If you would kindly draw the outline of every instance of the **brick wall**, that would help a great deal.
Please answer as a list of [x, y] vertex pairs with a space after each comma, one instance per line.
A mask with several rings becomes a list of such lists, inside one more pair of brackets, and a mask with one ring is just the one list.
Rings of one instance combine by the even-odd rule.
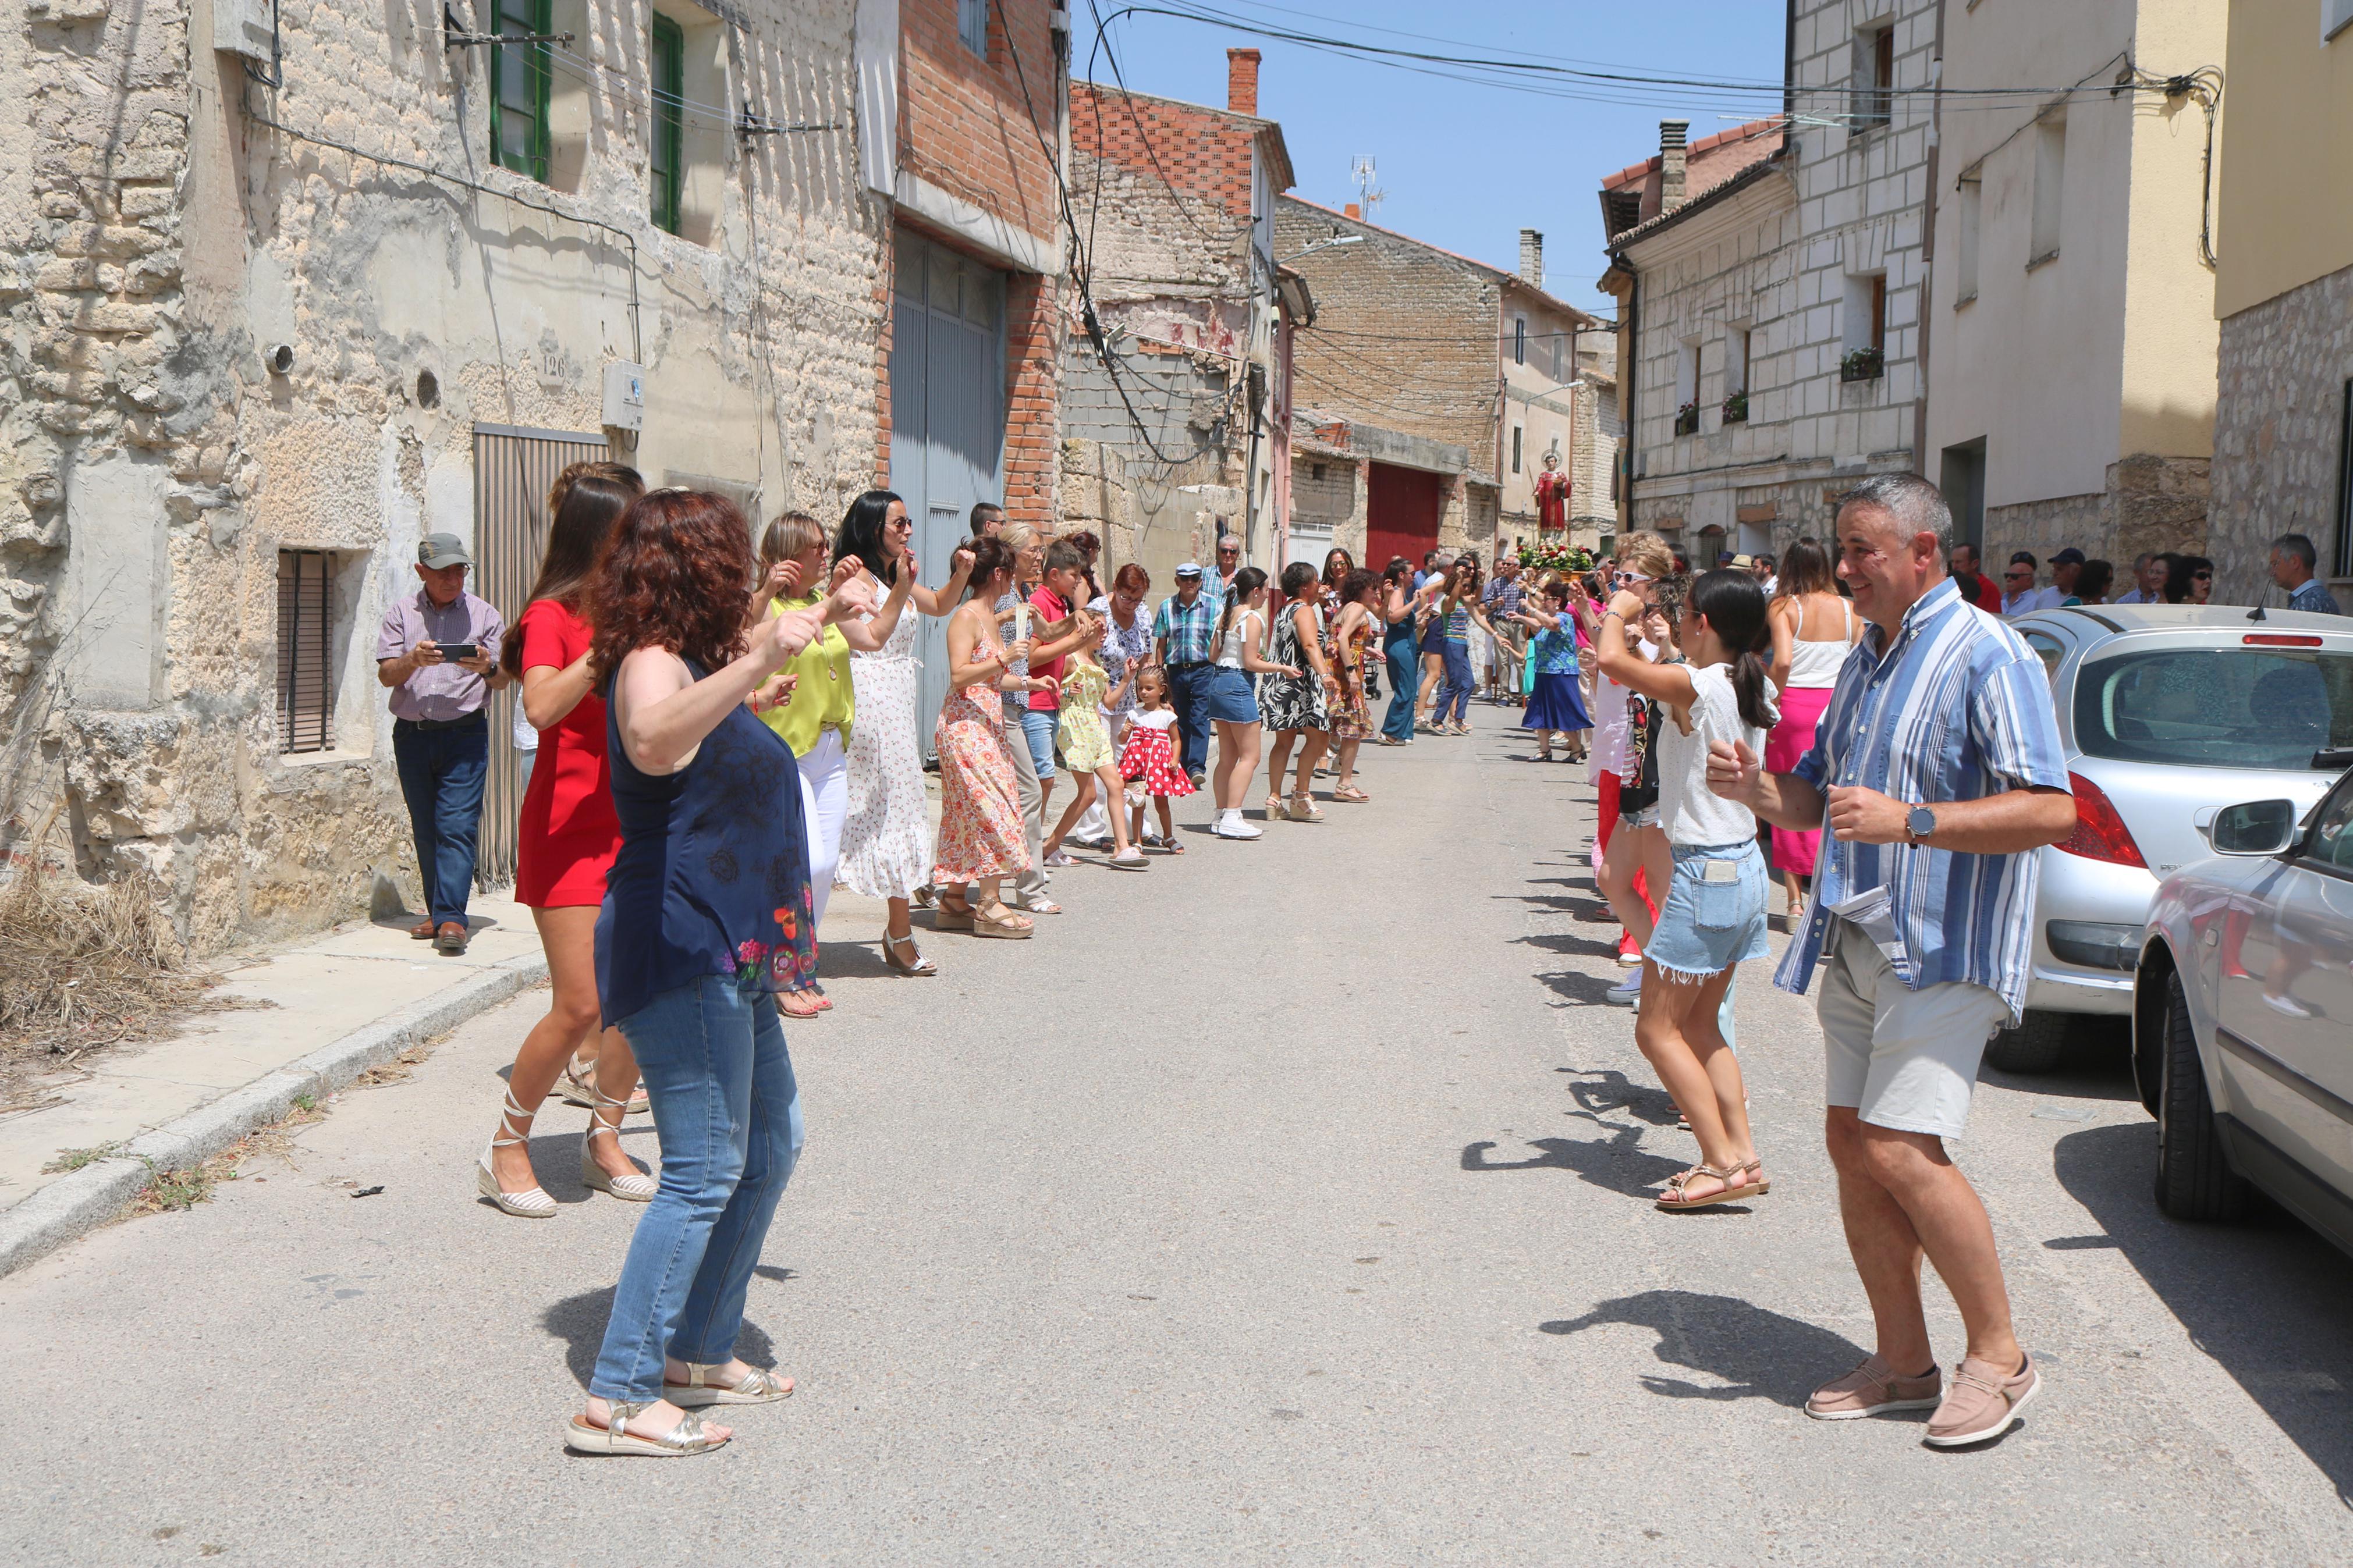
[[899, 162], [902, 168], [1038, 237], [1058, 237], [1063, 228], [1051, 155], [1058, 99], [1057, 70], [1046, 0], [992, 0], [988, 9], [988, 50], [985, 60], [957, 37], [957, 0], [901, 0], [902, 82]]
[[[1307, 279], [1317, 306], [1316, 324], [1297, 335], [1294, 397], [1298, 405], [1469, 448], [1471, 464], [1483, 470], [1493, 461], [1498, 396], [1497, 332], [1502, 284], [1477, 264], [1287, 196], [1276, 204], [1277, 254]], [[1334, 235], [1363, 237], [1356, 243], [1297, 254]]]

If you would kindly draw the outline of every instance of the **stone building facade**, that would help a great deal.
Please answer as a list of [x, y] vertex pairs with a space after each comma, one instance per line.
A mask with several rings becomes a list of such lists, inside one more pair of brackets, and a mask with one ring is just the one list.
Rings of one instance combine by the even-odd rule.
[[1630, 443], [1622, 511], [1631, 523], [1678, 538], [1701, 563], [1721, 550], [1778, 552], [1800, 534], [1826, 535], [1837, 497], [1870, 473], [1917, 470], [1927, 348], [1921, 315], [1928, 278], [1927, 207], [1935, 167], [1933, 88], [1937, 57], [1938, 0], [1789, 0], [1787, 117], [1743, 126], [1690, 143], [1686, 121], [1662, 121], [1660, 154], [1604, 179], [1600, 195], [1612, 266], [1604, 279], [1633, 339], [1620, 378]]
[[2353, 122], [2342, 110], [2353, 99], [2353, 15], [2318, 36], [2301, 8], [2234, 5], [2229, 16], [2230, 114], [2221, 153], [2219, 216], [2222, 235], [2215, 277], [2219, 367], [2206, 553], [2216, 563], [2214, 597], [2230, 603], [2281, 603], [2266, 571], [2269, 541], [2285, 531], [2304, 531], [2317, 546], [2320, 574], [2330, 581], [2340, 604], [2353, 604], [2353, 209], [2341, 201], [2312, 201], [2315, 190], [2342, 190], [2353, 178]]
[[[372, 647], [385, 606], [410, 591], [418, 536], [447, 530], [472, 542], [478, 591], [514, 616], [544, 528], [538, 498], [561, 460], [612, 456], [661, 483], [723, 489], [756, 518], [797, 504], [823, 516], [908, 465], [890, 372], [914, 240], [960, 261], [928, 273], [932, 318], [1000, 331], [998, 450], [979, 453], [1031, 512], [1050, 514], [1057, 483], [1053, 400], [1060, 331], [1051, 152], [1028, 161], [1019, 143], [1058, 140], [1063, 49], [1044, 0], [992, 5], [979, 48], [956, 37], [955, 0], [548, 1], [549, 43], [498, 43], [462, 29], [497, 26], [489, 6], [407, 0], [380, 9], [50, 0], [0, 24], [0, 78], [23, 86], [0, 115], [16, 179], [0, 184], [0, 373], [13, 391], [0, 457], [0, 706], [7, 714], [5, 816], [11, 843], [58, 807], [86, 875], [152, 872], [193, 947], [298, 931], [416, 896], [413, 855]], [[508, 693], [494, 700], [485, 884], [516, 807]], [[1041, 122], [1004, 124], [1018, 47]], [[992, 295], [978, 259], [1011, 249], [1029, 267]], [[979, 167], [983, 143], [1015, 149], [1004, 172]]]
[[1085, 279], [1103, 334], [1103, 353], [1079, 321], [1065, 337], [1062, 402], [1063, 526], [1100, 531], [1110, 565], [1139, 561], [1164, 589], [1182, 561], [1208, 561], [1221, 528], [1244, 539], [1246, 559], [1263, 567], [1279, 559], [1290, 481], [1286, 322], [1312, 309], [1295, 278], [1287, 283], [1274, 262], [1274, 199], [1293, 179], [1280, 126], [1257, 115], [1259, 50], [1229, 49], [1229, 104], [1222, 110], [1080, 80], [1071, 86], [1071, 186], [1090, 237]]
[[[1332, 539], [1376, 567], [1396, 553], [1418, 560], [1428, 550], [1476, 550], [1486, 559], [1509, 533], [1502, 511], [1510, 457], [1509, 391], [1519, 388], [1524, 481], [1534, 457], [1526, 434], [1531, 396], [1560, 397], [1574, 374], [1553, 380], [1546, 369], [1574, 373], [1575, 348], [1555, 360], [1551, 346], [1607, 327], [1520, 277], [1297, 197], [1278, 202], [1277, 255], [1307, 279], [1315, 300], [1315, 325], [1299, 334], [1294, 370], [1299, 415], [1293, 426], [1321, 447], [1293, 453], [1293, 484], [1305, 465], [1345, 459], [1359, 466], [1360, 510], [1335, 523]], [[1561, 420], [1565, 441], [1574, 440], [1575, 424], [1546, 408], [1544, 416]], [[1525, 532], [1535, 534], [1532, 506]]]

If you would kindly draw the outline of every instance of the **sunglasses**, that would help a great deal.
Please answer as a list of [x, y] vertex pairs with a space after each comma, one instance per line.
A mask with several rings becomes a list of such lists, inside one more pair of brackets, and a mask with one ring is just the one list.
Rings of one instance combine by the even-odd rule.
[[2210, 571], [2196, 571], [2191, 574], [2192, 580], [2211, 580], [2213, 574]]
[[2031, 569], [2021, 568], [2015, 568], [2005, 571], [2004, 576], [2011, 578], [2030, 578], [2034, 574]]

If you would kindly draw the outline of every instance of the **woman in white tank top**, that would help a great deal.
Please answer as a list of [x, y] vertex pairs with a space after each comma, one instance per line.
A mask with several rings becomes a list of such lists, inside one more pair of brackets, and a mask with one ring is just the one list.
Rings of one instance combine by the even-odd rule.
[[[1764, 752], [1767, 768], [1788, 773], [1813, 745], [1818, 723], [1862, 626], [1850, 603], [1836, 592], [1828, 551], [1813, 540], [1799, 540], [1790, 548], [1781, 568], [1781, 592], [1768, 608], [1773, 641], [1771, 678], [1779, 691], [1780, 720], [1770, 732]], [[1783, 880], [1788, 921], [1794, 931], [1804, 903], [1806, 884], [1815, 870], [1820, 831], [1800, 832], [1771, 827], [1772, 864]]]
[[1678, 638], [1686, 658], [1661, 665], [1637, 656], [1624, 623], [1644, 608], [1639, 595], [1620, 591], [1603, 617], [1598, 641], [1601, 673], [1664, 709], [1656, 745], [1660, 823], [1672, 849], [1672, 875], [1644, 951], [1644, 976], [1636, 1017], [1636, 1040], [1701, 1143], [1701, 1162], [1672, 1178], [1656, 1205], [1669, 1212], [1750, 1200], [1770, 1191], [1749, 1130], [1741, 1072], [1717, 1017], [1738, 962], [1765, 955], [1767, 877], [1750, 810], [1709, 790], [1705, 777], [1710, 745], [1759, 750], [1778, 716], [1765, 654], [1770, 647], [1763, 590], [1746, 573], [1723, 568], [1697, 577], [1691, 588]]

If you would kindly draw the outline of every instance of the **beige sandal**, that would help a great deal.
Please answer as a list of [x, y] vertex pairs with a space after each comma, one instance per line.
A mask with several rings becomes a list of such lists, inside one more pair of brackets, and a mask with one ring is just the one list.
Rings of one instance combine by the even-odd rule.
[[565, 1446], [581, 1452], [661, 1457], [689, 1457], [714, 1451], [731, 1439], [710, 1436], [700, 1415], [689, 1410], [670, 1431], [652, 1437], [626, 1431], [628, 1422], [644, 1411], [653, 1402], [617, 1403], [612, 1404], [606, 1426], [596, 1426], [580, 1415], [571, 1418]]
[[945, 895], [942, 895], [934, 909], [934, 930], [938, 931], [968, 931], [973, 927], [974, 912], [970, 902], [961, 898], [952, 903]]
[[[1669, 1180], [1667, 1190], [1654, 1203], [1660, 1210], [1679, 1211], [1741, 1201], [1758, 1194], [1762, 1189], [1754, 1183], [1743, 1183], [1741, 1179], [1749, 1167], [1737, 1164], [1728, 1169], [1721, 1169], [1703, 1163], [1679, 1173]], [[1721, 1182], [1720, 1191], [1694, 1197], [1686, 1195], [1691, 1182], [1703, 1175]]]
[[972, 934], [977, 938], [1028, 940], [1033, 935], [1033, 922], [1009, 910], [1001, 901], [991, 907], [1001, 912], [993, 915], [985, 910], [975, 910], [973, 917]]
[[626, 1115], [626, 1102], [601, 1095], [597, 1095], [598, 1104], [592, 1110], [590, 1125], [584, 1134], [581, 1151], [581, 1178], [583, 1185], [628, 1202], [644, 1203], [652, 1200], [659, 1189], [656, 1180], [634, 1165], [630, 1174], [611, 1175], [594, 1161], [590, 1143], [599, 1133], [619, 1137], [619, 1119], [607, 1121], [602, 1113], [606, 1109], [621, 1108]]

